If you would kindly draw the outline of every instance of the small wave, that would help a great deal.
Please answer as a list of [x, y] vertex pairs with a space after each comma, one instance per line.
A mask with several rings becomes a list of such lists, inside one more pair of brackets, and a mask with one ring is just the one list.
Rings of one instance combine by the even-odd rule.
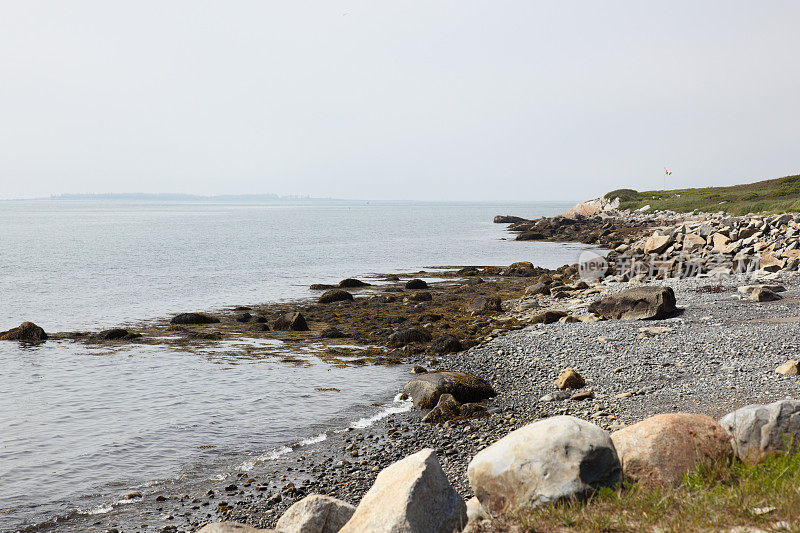
[[369, 417], [362, 418], [352, 423], [350, 427], [357, 429], [367, 428], [376, 422], [391, 415], [410, 411], [413, 405], [412, 400], [405, 400], [401, 399], [401, 394], [398, 394], [394, 399], [394, 404], [400, 404], [388, 407], [374, 415]]
[[305, 446], [314, 444], [325, 441], [327, 438], [327, 434], [324, 432], [316, 436], [304, 439], [298, 442], [298, 446]]
[[95, 515], [104, 514], [108, 513], [113, 510], [113, 505], [109, 504], [105, 504], [94, 508], [86, 510], [78, 510], [77, 512], [84, 515]]

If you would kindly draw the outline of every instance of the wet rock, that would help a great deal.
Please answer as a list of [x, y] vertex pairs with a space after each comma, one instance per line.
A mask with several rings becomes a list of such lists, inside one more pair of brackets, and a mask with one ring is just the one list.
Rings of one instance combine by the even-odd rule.
[[45, 331], [37, 325], [31, 322], [25, 321], [20, 326], [4, 332], [0, 332], [0, 340], [13, 340], [31, 343], [39, 343], [45, 341], [48, 337]]
[[191, 331], [187, 331], [185, 335], [187, 339], [198, 340], [221, 340], [223, 337], [222, 333], [218, 332], [205, 332]]
[[434, 300], [432, 294], [428, 291], [418, 291], [409, 296], [409, 300], [419, 302], [430, 301]]
[[248, 312], [243, 312], [243, 313], [236, 314], [234, 318], [236, 322], [245, 323], [249, 322], [252, 318], [252, 315]]
[[445, 334], [434, 339], [430, 346], [431, 351], [436, 354], [454, 353], [460, 351], [464, 348], [458, 338], [450, 334]]
[[675, 297], [672, 287], [646, 286], [627, 289], [620, 292], [595, 301], [588, 308], [589, 312], [604, 318], [613, 319], [662, 319], [673, 315], [677, 310]]
[[414, 327], [406, 328], [397, 331], [389, 336], [389, 343], [390, 347], [400, 347], [412, 343], [425, 343], [430, 342], [432, 336], [427, 330], [421, 327], [415, 326]]
[[353, 301], [354, 299], [353, 295], [349, 292], [344, 290], [338, 289], [335, 289], [324, 292], [318, 299], [319, 303], [325, 304], [330, 303], [344, 301]]
[[657, 415], [612, 433], [611, 437], [623, 469], [623, 476], [631, 481], [650, 486], [676, 487], [682, 482], [684, 474], [694, 470], [699, 463], [706, 461], [720, 461], [732, 456], [732, 452], [728, 437], [716, 421], [706, 415], [682, 413], [670, 413]]
[[478, 296], [468, 303], [466, 310], [473, 315], [484, 314], [489, 314], [502, 311], [500, 298], [492, 296]]
[[586, 385], [584, 378], [572, 368], [566, 368], [559, 376], [555, 382], [555, 386], [559, 389], [580, 389]]
[[372, 486], [362, 499], [353, 516], [340, 531], [344, 533], [384, 532], [409, 533], [422, 532], [449, 533], [463, 529], [467, 521], [466, 504], [449, 483], [432, 449], [425, 449], [391, 465], [380, 472]]
[[732, 438], [731, 442], [735, 455], [744, 461], [757, 462], [772, 453], [785, 450], [790, 442], [795, 449], [800, 441], [800, 401], [794, 400], [782, 400], [766, 405], [754, 404], [746, 406], [726, 415], [719, 420], [719, 424]]
[[427, 289], [429, 284], [423, 280], [414, 278], [410, 280], [405, 283], [405, 289], [418, 290]]
[[497, 394], [488, 382], [477, 376], [465, 373], [444, 371], [442, 372], [429, 372], [419, 375], [407, 383], [403, 389], [403, 397], [412, 399], [416, 407], [422, 409], [432, 409], [443, 394], [451, 394], [459, 403], [479, 402], [495, 396]]
[[305, 319], [300, 312], [294, 311], [296, 312], [288, 312], [273, 322], [273, 329], [287, 331], [287, 330], [296, 331], [308, 331], [309, 329]]
[[344, 338], [348, 336], [336, 327], [330, 327], [323, 330], [320, 334], [320, 338], [327, 338], [331, 339]]
[[171, 324], [180, 325], [198, 325], [216, 323], [221, 321], [217, 318], [201, 313], [182, 313], [173, 317], [170, 322]]
[[339, 288], [338, 287], [337, 285], [327, 284], [313, 284], [309, 286], [310, 290], [322, 291], [327, 290]]
[[111, 328], [113, 329], [105, 330], [101, 331], [94, 335], [93, 334], [93, 339], [98, 340], [119, 340], [126, 339], [129, 334], [128, 330], [121, 328]]
[[561, 319], [568, 316], [568, 313], [560, 310], [547, 310], [532, 316], [530, 322], [534, 324], [540, 323], [545, 324], [549, 324], [557, 322]]
[[361, 288], [371, 286], [371, 284], [360, 280], [351, 278], [347, 278], [339, 282], [338, 287], [341, 288]]
[[512, 432], [477, 454], [469, 464], [467, 472], [470, 484], [483, 509], [494, 516], [521, 506], [536, 506], [565, 499], [586, 497], [599, 487], [616, 485], [621, 479], [621, 467], [610, 436], [598, 426], [572, 416], [556, 416], [529, 424]]
[[356, 510], [354, 506], [346, 502], [324, 495], [315, 494], [306, 497], [292, 505], [281, 517], [276, 524], [276, 529], [282, 533], [337, 533], [351, 518]]

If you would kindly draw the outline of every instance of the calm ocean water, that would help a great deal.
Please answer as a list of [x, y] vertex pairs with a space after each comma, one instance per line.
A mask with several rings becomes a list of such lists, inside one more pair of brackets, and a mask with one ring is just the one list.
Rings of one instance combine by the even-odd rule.
[[[583, 246], [503, 240], [505, 226], [492, 224], [493, 215], [506, 213], [529, 217], [562, 213], [570, 204], [539, 203], [517, 204], [262, 204], [26, 201], [0, 203], [0, 331], [31, 319], [49, 332], [93, 329], [146, 320], [178, 313], [312, 296], [308, 284], [376, 273], [411, 271], [436, 265], [506, 264], [524, 259], [549, 268], [575, 262]], [[0, 530], [6, 531], [76, 513], [104, 513], [123, 493], [176, 477], [213, 476], [230, 468], [268, 459], [290, 444], [319, 435], [330, 428], [364, 422], [383, 413], [373, 402], [404, 409], [391, 399], [408, 376], [406, 367], [333, 368], [306, 353], [307, 365], [297, 367], [274, 359], [231, 356], [235, 341], [193, 353], [140, 345], [113, 352], [68, 342], [50, 342], [32, 348], [2, 341], [0, 357]], [[335, 402], [320, 402], [314, 387], [339, 387]]]

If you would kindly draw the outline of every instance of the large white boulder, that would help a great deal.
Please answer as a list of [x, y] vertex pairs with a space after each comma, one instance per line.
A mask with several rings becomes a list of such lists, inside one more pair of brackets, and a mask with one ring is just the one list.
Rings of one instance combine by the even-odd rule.
[[279, 533], [275, 530], [271, 529], [260, 529], [240, 523], [226, 521], [207, 524], [195, 532], [198, 533]]
[[451, 486], [432, 449], [424, 449], [389, 466], [379, 473], [373, 485], [360, 502], [353, 516], [340, 531], [344, 533], [450, 533], [463, 530], [467, 522], [467, 511], [465, 502]]
[[773, 452], [784, 450], [790, 444], [796, 447], [800, 444], [800, 401], [794, 400], [781, 400], [770, 404], [764, 405], [754, 404], [746, 406], [726, 415], [719, 420], [719, 424], [732, 436], [731, 441], [735, 454], [742, 460], [756, 462]]
[[324, 495], [314, 494], [306, 497], [292, 505], [281, 517], [276, 524], [276, 529], [282, 533], [337, 533], [352, 516], [355, 510], [354, 506], [346, 502]]
[[603, 429], [589, 422], [570, 416], [557, 416], [532, 423], [514, 431], [477, 454], [468, 465], [468, 480], [483, 509], [493, 515], [522, 506], [535, 506], [567, 498], [585, 496], [600, 487], [618, 484], [621, 479], [621, 467], [611, 438]]

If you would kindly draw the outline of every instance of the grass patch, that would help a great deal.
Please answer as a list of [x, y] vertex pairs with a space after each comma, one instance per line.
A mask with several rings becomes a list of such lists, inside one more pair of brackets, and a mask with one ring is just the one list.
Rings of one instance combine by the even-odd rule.
[[484, 524], [476, 532], [626, 532], [649, 531], [669, 532], [702, 531], [726, 531], [738, 526], [745, 526], [772, 530], [780, 521], [789, 526], [787, 531], [800, 532], [800, 453], [774, 454], [758, 465], [750, 465], [739, 462], [704, 464], [685, 477], [681, 486], [675, 489], [648, 488], [633, 484], [599, 490], [588, 501], [568, 501], [533, 509], [523, 509]]
[[649, 204], [655, 210], [665, 209], [680, 212], [702, 211], [709, 212], [725, 211], [733, 215], [743, 215], [749, 213], [776, 213], [796, 211], [800, 208], [800, 174], [781, 178], [725, 187], [694, 188], [670, 190], [638, 191], [630, 189], [621, 189], [607, 193], [605, 197], [609, 199], [620, 198], [620, 209], [637, 209]]

